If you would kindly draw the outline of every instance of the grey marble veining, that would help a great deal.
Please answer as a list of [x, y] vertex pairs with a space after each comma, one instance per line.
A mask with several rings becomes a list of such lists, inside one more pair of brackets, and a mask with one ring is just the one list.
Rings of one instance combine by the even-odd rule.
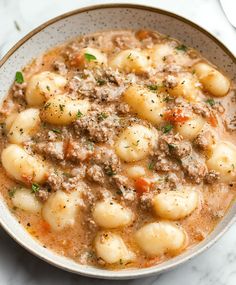
[[[113, 281], [99, 280], [82, 277], [60, 270], [31, 255], [17, 244], [0, 228], [0, 285], [88, 285], [92, 284], [101, 285], [175, 285], [179, 284], [184, 285], [236, 285], [236, 225], [234, 225], [213, 247], [196, 258], [172, 271], [153, 277], [138, 280], [120, 281]], [[83, 6], [101, 3], [116, 2], [111, 0], [85, 0], [81, 1], [71, 0], [0, 0], [0, 59], [7, 51], [7, 50], [23, 36], [38, 25], [51, 18], [60, 14]], [[134, 1], [121, 1], [123, 2], [147, 4], [172, 11], [188, 18], [199, 24], [211, 32], [220, 39], [236, 54], [236, 31], [228, 22], [222, 10], [218, 0], [180, 0], [176, 1], [170, 0], [144, 0]]]

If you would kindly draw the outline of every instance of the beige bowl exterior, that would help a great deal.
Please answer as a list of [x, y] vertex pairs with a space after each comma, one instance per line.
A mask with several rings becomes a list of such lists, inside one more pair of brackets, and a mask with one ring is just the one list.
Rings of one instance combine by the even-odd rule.
[[[188, 46], [195, 48], [202, 53], [205, 57], [218, 66], [233, 80], [235, 80], [236, 70], [236, 60], [232, 53], [221, 43], [214, 37], [206, 31], [197, 25], [175, 14], [154, 8], [139, 5], [123, 4], [109, 4], [89, 7], [77, 10], [52, 19], [34, 30], [17, 43], [4, 57], [0, 62], [0, 95], [1, 101], [5, 97], [13, 80], [16, 71], [19, 70], [29, 62], [33, 58], [37, 57], [48, 49], [79, 35], [105, 30], [122, 29], [133, 29], [146, 28], [156, 30], [162, 33], [178, 39]], [[130, 279], [154, 275], [158, 274], [171, 269], [191, 259], [208, 248], [215, 243], [218, 238], [236, 221], [236, 204], [232, 205], [227, 214], [210, 235], [203, 241], [193, 248], [174, 258], [159, 265], [148, 268], [140, 269], [132, 269], [116, 271], [111, 271], [78, 264], [72, 260], [56, 254], [50, 250], [45, 248], [28, 234], [24, 228], [18, 223], [7, 207], [0, 195], [0, 224], [16, 241], [30, 252], [49, 263], [68, 271], [79, 274], [92, 277], [108, 279]]]

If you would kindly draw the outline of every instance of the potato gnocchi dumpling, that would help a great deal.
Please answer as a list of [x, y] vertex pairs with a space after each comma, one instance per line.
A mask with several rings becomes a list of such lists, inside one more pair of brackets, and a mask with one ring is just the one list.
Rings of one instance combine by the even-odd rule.
[[163, 114], [165, 106], [165, 104], [164, 100], [155, 93], [137, 85], [133, 85], [129, 87], [128, 87], [124, 93], [123, 98], [126, 103], [131, 106], [133, 112], [139, 116], [141, 118], [145, 119], [154, 124], [157, 125], [163, 122]]
[[12, 198], [13, 205], [18, 208], [27, 212], [34, 213], [40, 213], [42, 208], [42, 205], [36, 197], [31, 191], [30, 189], [22, 188], [16, 190]]
[[189, 73], [185, 73], [181, 74], [181, 72], [177, 77], [173, 78], [174, 81], [173, 86], [171, 82], [169, 87], [169, 85], [166, 86], [170, 95], [177, 97], [182, 97], [188, 101], [191, 102], [200, 101], [201, 97], [201, 91], [199, 87], [200, 85], [199, 83], [194, 76]]
[[122, 132], [116, 142], [115, 149], [118, 156], [123, 160], [127, 162], [133, 162], [138, 161], [146, 157], [152, 150], [154, 146], [157, 139], [157, 133], [150, 129], [141, 125], [134, 125], [130, 127], [129, 127]]
[[53, 193], [44, 205], [42, 209], [42, 215], [45, 220], [50, 226], [54, 231], [59, 231], [65, 228], [73, 226], [75, 222], [76, 216], [79, 206], [81, 202], [81, 192], [76, 190], [70, 193], [66, 193], [60, 190], [59, 190], [55, 193]]
[[41, 183], [45, 181], [47, 176], [47, 168], [44, 162], [38, 158], [27, 153], [23, 148], [19, 146], [14, 144], [9, 144], [2, 152], [1, 158], [2, 164], [8, 174], [17, 180], [28, 183], [31, 182]]
[[71, 123], [82, 116], [86, 114], [89, 108], [89, 102], [86, 100], [74, 100], [64, 94], [65, 95], [60, 95], [50, 98], [44, 106], [41, 112], [40, 116], [42, 120], [51, 124], [60, 125], [67, 125]]
[[30, 140], [33, 135], [36, 134], [39, 128], [40, 120], [39, 114], [39, 110], [37, 109], [31, 108], [24, 111], [23, 111], [17, 115], [12, 123], [8, 134], [9, 140], [11, 143], [20, 144], [29, 140]]
[[81, 50], [81, 54], [83, 54], [85, 58], [84, 62], [84, 66], [92, 66], [98, 64], [102, 65], [106, 65], [107, 63], [107, 58], [106, 54], [102, 52], [99, 49], [88, 47]]
[[26, 97], [26, 102], [31, 106], [40, 106], [44, 104], [50, 97], [55, 95], [64, 93], [64, 90], [63, 90], [67, 83], [67, 79], [60, 75], [52, 72], [51, 72], [46, 71], [42, 72], [32, 76], [29, 81], [27, 85], [25, 97]]
[[162, 218], [170, 220], [176, 220], [183, 219], [194, 211], [198, 205], [199, 199], [199, 195], [197, 191], [186, 188], [186, 189], [174, 191], [162, 192], [154, 197], [153, 202], [154, 210], [157, 215]]
[[127, 73], [132, 72], [139, 74], [141, 74], [147, 71], [149, 67], [149, 63], [148, 56], [143, 52], [139, 50], [135, 50], [127, 49], [129, 50], [124, 50], [120, 52], [116, 55], [109, 61], [109, 65], [114, 69], [119, 69], [117, 70], [123, 71]]
[[112, 200], [105, 200], [107, 201], [102, 201], [97, 203], [94, 208], [93, 211], [93, 217], [96, 223], [97, 224], [101, 227], [110, 229], [113, 228], [121, 227], [129, 225], [132, 221], [134, 217], [133, 212], [129, 209], [124, 207], [118, 203]]
[[125, 244], [122, 238], [117, 234], [109, 232], [102, 232], [97, 234], [97, 236], [95, 240], [95, 249], [97, 257], [98, 258], [100, 258], [105, 262], [109, 264], [119, 263], [120, 264], [124, 264], [133, 261], [135, 258], [135, 254], [130, 250], [128, 248]]
[[230, 80], [217, 70], [211, 66], [205, 63], [199, 63], [195, 65], [193, 69], [206, 90], [212, 94], [213, 96], [220, 97], [224, 96], [228, 93], [230, 86]]
[[210, 170], [212, 170], [217, 171], [220, 175], [220, 177], [221, 181], [228, 182], [235, 180], [236, 176], [236, 146], [233, 144], [229, 142], [225, 141], [219, 141], [212, 149], [212, 153], [210, 157], [207, 161], [207, 165]]
[[156, 222], [145, 225], [136, 232], [135, 237], [136, 242], [145, 253], [150, 256], [160, 256], [166, 253], [172, 254], [176, 254], [183, 249], [186, 244], [186, 234], [182, 228], [175, 225], [169, 222], [162, 221], [160, 222]]
[[139, 177], [145, 176], [146, 172], [144, 167], [137, 165], [133, 165], [135, 166], [131, 166], [126, 169], [126, 170], [128, 177], [135, 179]]
[[170, 45], [167, 43], [163, 44], [158, 44], [154, 46], [151, 50], [150, 54], [152, 63], [153, 66], [162, 69], [165, 63], [170, 64], [170, 63], [179, 65], [180, 66], [187, 66], [191, 64], [191, 60], [187, 54], [187, 53], [182, 51], [175, 47]]
[[203, 128], [205, 124], [205, 120], [200, 116], [196, 115], [193, 115], [190, 119], [183, 123], [179, 123], [176, 127], [177, 132], [185, 139], [192, 140], [196, 138]]

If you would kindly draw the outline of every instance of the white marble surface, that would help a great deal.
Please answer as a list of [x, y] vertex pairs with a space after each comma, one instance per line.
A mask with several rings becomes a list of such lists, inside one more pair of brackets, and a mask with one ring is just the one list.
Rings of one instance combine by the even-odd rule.
[[[104, 285], [112, 284], [117, 285], [125, 284], [140, 285], [175, 285], [179, 284], [184, 285], [236, 285], [236, 224], [224, 235], [219, 242], [210, 249], [190, 262], [179, 267], [175, 270], [158, 276], [144, 279], [127, 281], [113, 281], [95, 280], [77, 276], [55, 268], [47, 264], [28, 253], [18, 245], [0, 228], [0, 285], [72, 285], [79, 284], [87, 285], [91, 284]], [[30, 0], [0, 0], [0, 58], [5, 54], [12, 45], [33, 28], [47, 20], [62, 13], [84, 6], [100, 3], [118, 2], [109, 0], [85, 0], [81, 1], [71, 0], [42, 0], [38, 1]], [[146, 0], [132, 1], [121, 1], [123, 2], [147, 4], [172, 11], [184, 16], [199, 24], [211, 32], [228, 46], [235, 55], [236, 53], [236, 31], [229, 23], [225, 17], [218, 0]], [[236, 1], [232, 0], [234, 4], [236, 11]]]

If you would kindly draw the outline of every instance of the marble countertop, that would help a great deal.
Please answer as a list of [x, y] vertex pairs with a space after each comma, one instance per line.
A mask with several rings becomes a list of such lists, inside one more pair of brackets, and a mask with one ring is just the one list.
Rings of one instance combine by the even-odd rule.
[[[74, 275], [63, 271], [53, 267], [33, 256], [26, 251], [17, 244], [0, 228], [0, 285], [7, 285], [75, 285], [79, 284], [88, 285], [92, 284], [101, 285], [120, 285], [124, 284], [141, 285], [191, 285], [236, 285], [236, 223], [213, 247], [193, 260], [183, 265], [172, 271], [153, 277], [138, 280], [122, 281], [115, 281], [95, 280]], [[42, 0], [38, 1], [26, 0], [0, 0], [0, 58], [7, 52], [12, 45], [18, 41], [21, 37], [40, 24], [53, 17], [63, 13], [81, 7], [101, 3], [118, 2], [113, 0], [85, 0], [81, 1], [69, 0]], [[170, 0], [133, 0], [121, 2], [147, 4], [169, 10], [186, 17], [199, 24], [212, 33], [227, 45], [235, 55], [236, 53], [236, 31], [228, 22], [222, 10], [218, 0], [180, 0], [176, 1]], [[236, 11], [236, 0], [234, 3]]]

